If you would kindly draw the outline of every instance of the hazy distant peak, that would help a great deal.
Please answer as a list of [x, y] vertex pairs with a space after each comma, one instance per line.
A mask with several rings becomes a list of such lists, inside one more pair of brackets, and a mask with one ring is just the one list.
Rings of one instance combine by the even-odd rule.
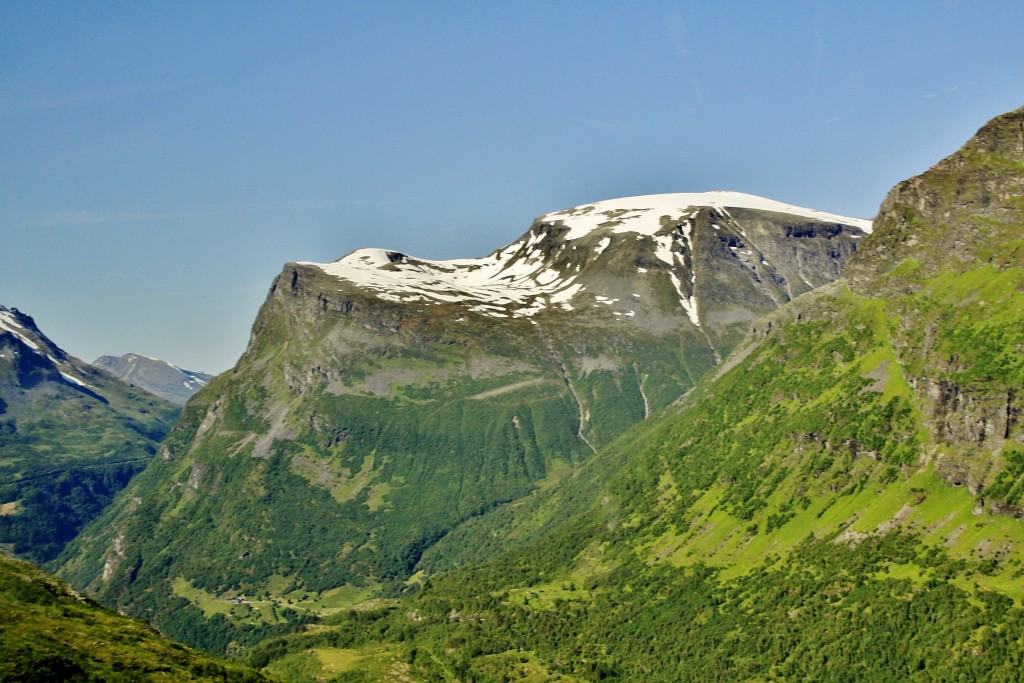
[[135, 353], [130, 353], [119, 356], [101, 356], [91, 364], [110, 372], [122, 380], [140, 387], [167, 400], [182, 405], [195, 393], [204, 387], [214, 377], [206, 373], [184, 369], [166, 361]]

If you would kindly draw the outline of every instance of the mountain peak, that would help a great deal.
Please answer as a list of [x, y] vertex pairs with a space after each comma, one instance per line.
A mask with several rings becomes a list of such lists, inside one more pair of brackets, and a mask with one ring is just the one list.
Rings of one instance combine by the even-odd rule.
[[179, 405], [184, 405], [191, 396], [205, 386], [214, 376], [205, 373], [183, 369], [169, 362], [136, 353], [129, 353], [118, 357], [106, 355], [98, 358], [91, 364], [110, 372], [125, 382], [141, 387], [147, 391]]
[[[42, 347], [54, 346], [42, 335], [31, 316], [21, 312], [16, 308], [10, 308], [0, 305], [0, 333], [7, 332], [11, 334], [26, 346], [37, 353], [44, 354]], [[63, 356], [63, 352], [60, 352], [59, 356]]]
[[953, 268], [963, 270], [984, 262], [998, 269], [1021, 266], [1024, 261], [1019, 245], [1021, 224], [1024, 220], [1024, 208], [1019, 200], [1024, 193], [1024, 106], [990, 120], [958, 150], [923, 173], [900, 183], [891, 190], [882, 204], [876, 220], [876, 233], [852, 262], [843, 278], [874, 290], [884, 281], [899, 287], [914, 287], [914, 282]]
[[14, 308], [0, 307], [0, 340], [6, 335], [14, 338], [14, 344], [10, 349], [0, 348], [0, 358], [12, 363], [17, 369], [21, 381], [37, 382], [41, 379], [61, 381], [102, 401], [107, 400], [97, 394], [94, 386], [81, 378], [86, 375], [72, 357], [41, 332], [32, 317]]
[[[697, 290], [695, 230], [715, 231], [716, 238], [702, 243], [737, 259], [759, 255], [749, 266], [752, 272], [759, 268], [768, 279], [780, 283], [796, 279], [796, 291], [790, 283], [788, 297], [812, 287], [809, 274], [780, 274], [756, 245], [757, 238], [743, 229], [749, 216], [784, 218], [788, 227], [820, 225], [841, 226], [854, 240], [871, 231], [871, 222], [795, 206], [739, 192], [716, 191], [639, 196], [607, 200], [546, 214], [536, 218], [530, 230], [518, 240], [480, 259], [428, 260], [385, 249], [359, 249], [330, 264], [303, 262], [382, 300], [398, 303], [463, 304], [472, 313], [504, 318], [531, 318], [545, 310], [569, 311], [592, 306], [597, 302], [631, 300], [636, 289], [625, 292], [610, 286], [608, 274], [631, 283], [659, 275], [671, 278], [678, 303], [695, 326], [702, 326]], [[635, 309], [618, 311], [621, 317], [633, 317]], [[730, 209], [746, 212], [744, 217], [730, 215]], [[763, 275], [752, 275], [760, 283]]]

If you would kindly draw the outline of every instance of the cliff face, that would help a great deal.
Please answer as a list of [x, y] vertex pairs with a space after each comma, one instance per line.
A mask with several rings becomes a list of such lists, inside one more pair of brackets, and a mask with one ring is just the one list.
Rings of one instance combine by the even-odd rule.
[[[1024, 266], [1024, 107], [991, 120], [969, 143], [922, 175], [899, 184], [887, 195], [876, 220], [876, 234], [852, 262], [845, 276], [854, 290], [866, 296], [890, 296], [898, 322], [896, 341], [911, 384], [921, 397], [925, 422], [936, 438], [936, 467], [948, 483], [967, 486], [975, 494], [1004, 509], [1007, 503], [995, 500], [983, 491], [1002, 468], [999, 453], [1020, 439], [1021, 388], [1024, 384], [1024, 301], [1020, 271]], [[1019, 510], [1016, 495], [1011, 509]]]
[[993, 119], [959, 150], [941, 161], [925, 173], [900, 183], [889, 192], [874, 223], [876, 234], [844, 275], [852, 285], [873, 286], [913, 287], [931, 274], [961, 270], [988, 263], [998, 270], [1020, 266], [1021, 219], [1024, 208], [1024, 131], [1022, 108]]

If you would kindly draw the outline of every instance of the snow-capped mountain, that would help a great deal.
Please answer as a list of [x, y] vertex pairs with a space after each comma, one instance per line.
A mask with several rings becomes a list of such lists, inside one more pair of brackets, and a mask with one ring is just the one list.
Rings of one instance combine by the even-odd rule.
[[205, 386], [212, 379], [213, 375], [181, 368], [169, 362], [133, 353], [117, 356], [102, 355], [91, 364], [108, 371], [123, 380], [180, 405], [184, 405], [191, 396]]
[[0, 358], [8, 362], [19, 374], [23, 381], [36, 382], [46, 379], [63, 382], [102, 401], [107, 401], [87, 379], [88, 373], [76, 361], [50, 340], [39, 330], [32, 318], [16, 309], [9, 309], [0, 305]]
[[397, 587], [419, 570], [431, 547], [451, 533], [473, 534], [473, 518], [555, 482], [631, 426], [675, 402], [740, 342], [752, 321], [802, 293], [834, 280], [871, 224], [737, 193], [715, 192], [615, 199], [539, 216], [521, 238], [481, 258], [443, 261], [416, 258], [394, 250], [360, 249], [333, 263], [288, 263], [275, 280], [255, 322], [247, 350], [234, 368], [189, 401], [158, 456], [72, 555], [64, 574], [121, 609], [151, 616], [158, 628], [206, 619], [198, 603], [167, 614], [174, 590], [168, 576], [229, 596], [230, 591], [259, 591], [287, 606], [274, 575], [321, 592], [344, 584]]
[[[603, 308], [620, 318], [636, 317], [638, 309], [652, 310], [643, 293], [622, 291], [607, 280], [608, 273], [636, 283], [659, 275], [671, 281], [675, 302], [694, 326], [720, 327], [724, 321], [715, 317], [716, 302], [705, 303], [703, 293], [722, 293], [720, 286], [725, 268], [744, 272], [763, 297], [777, 304], [835, 278], [843, 259], [854, 249], [854, 241], [871, 231], [870, 220], [845, 217], [737, 192], [716, 191], [703, 193], [652, 195], [602, 201], [540, 216], [525, 236], [483, 258], [435, 261], [382, 249], [360, 249], [331, 264], [299, 263], [313, 266], [384, 301], [429, 304], [459, 304], [468, 312], [496, 318], [531, 318], [543, 311]], [[805, 247], [820, 236], [833, 247], [824, 254]]]

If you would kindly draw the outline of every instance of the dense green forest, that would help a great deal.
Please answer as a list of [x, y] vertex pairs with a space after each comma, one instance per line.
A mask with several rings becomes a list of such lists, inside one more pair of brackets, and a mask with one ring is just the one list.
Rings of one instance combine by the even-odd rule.
[[108, 465], [101, 464], [82, 467], [70, 467], [32, 476], [27, 480], [0, 486], [0, 494], [16, 508], [16, 514], [0, 515], [0, 542], [11, 544], [14, 554], [32, 559], [38, 563], [44, 563], [54, 559], [68, 542], [76, 536], [84, 525], [99, 515], [112, 501], [116, 493], [125, 487], [132, 477], [143, 469], [149, 457], [139, 457]]
[[[424, 594], [395, 608], [349, 613], [327, 621], [331, 627], [263, 644], [252, 656], [251, 663], [273, 670], [312, 671], [336, 649], [364, 654], [379, 669], [382, 654], [407, 664], [426, 681], [603, 680], [649, 681], [826, 680], [1017, 681], [1024, 654], [1020, 638], [1024, 609], [998, 592], [961, 590], [948, 580], [966, 567], [938, 551], [922, 559], [915, 539], [901, 534], [874, 538], [843, 552], [829, 539], [802, 542], [788, 558], [741, 577], [725, 580], [720, 569], [701, 564], [680, 568], [633, 558], [614, 565], [589, 539], [600, 530], [582, 528], [559, 536], [563, 545], [543, 544], [522, 555], [480, 569], [457, 571], [433, 582]], [[581, 553], [591, 565], [567, 567], [563, 560]], [[378, 680], [353, 673], [335, 680]], [[920, 567], [921, 576], [906, 575], [906, 566]]]

